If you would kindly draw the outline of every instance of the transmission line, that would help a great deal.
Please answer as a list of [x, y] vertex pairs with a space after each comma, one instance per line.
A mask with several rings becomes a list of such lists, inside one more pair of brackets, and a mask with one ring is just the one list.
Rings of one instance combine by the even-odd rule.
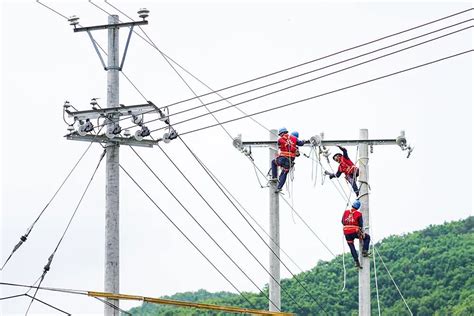
[[[469, 8], [428, 22], [400, 31], [354, 46], [317, 58], [306, 62], [302, 63], [254, 78], [222, 88], [191, 98], [172, 103], [164, 107], [169, 107], [209, 95], [219, 92], [245, 84], [281, 73], [290, 70], [325, 59], [359, 48], [402, 34], [427, 26], [471, 11], [473, 10], [473, 8]], [[171, 60], [183, 70], [193, 77], [193, 75], [178, 63], [164, 53], [155, 45], [151, 42], [145, 40], [149, 45]], [[109, 1], [105, 0], [106, 3], [131, 20], [133, 20], [132, 18], [115, 6], [112, 5]]]
[[440, 58], [432, 61], [407, 68], [368, 80], [360, 82], [320, 94], [288, 103], [279, 106], [256, 112], [240, 117], [232, 119], [222, 122], [218, 124], [213, 124], [185, 132], [180, 134], [181, 136], [199, 131], [220, 125], [225, 124], [243, 119], [252, 116], [261, 114], [279, 109], [293, 105], [315, 99], [338, 92], [346, 90], [380, 80], [423, 67], [456, 57], [469, 53], [473, 52], [474, 50], [470, 48], [470, 50], [463, 51], [458, 53]]
[[52, 202], [56, 196], [62, 188], [82, 159], [89, 150], [93, 143], [92, 140], [86, 149], [79, 158], [60, 185], [51, 198], [46, 204], [39, 214], [27, 230], [25, 234], [20, 237], [20, 241], [16, 244], [8, 257], [1, 268], [0, 271], [3, 270], [15, 252], [20, 248], [22, 244], [26, 242], [29, 235], [40, 218]]
[[251, 305], [249, 306], [254, 306], [252, 302], [232, 283], [214, 263], [210, 260], [190, 238], [186, 235], [182, 229], [177, 226], [172, 219], [168, 216], [166, 212], [164, 212], [147, 192], [140, 185], [121, 164], [120, 167], [125, 173], [132, 181], [155, 206], [166, 218], [185, 238], [208, 262], [242, 297]]
[[106, 151], [104, 150], [101, 155], [98, 163], [81, 196], [72, 215], [71, 216], [65, 229], [55, 248], [52, 253], [49, 257], [46, 265], [44, 266], [42, 275], [40, 276], [39, 283], [32, 298], [26, 311], [25, 316], [27, 315], [37, 294], [38, 290], [42, 283], [47, 273], [50, 269], [53, 260], [56, 253], [66, 234], [72, 222], [72, 221], [76, 214], [78, 209], [82, 202], [84, 197], [87, 192], [90, 185], [105, 155]]
[[[182, 203], [176, 196], [161, 179], [153, 170], [148, 164], [138, 153], [134, 148], [130, 146], [130, 147], [135, 154], [168, 192], [193, 220], [203, 231], [214, 243], [226, 256], [244, 275], [257, 289], [261, 294], [265, 296], [265, 294], [255, 282], [248, 275], [235, 261], [222, 247], [192, 214]], [[210, 206], [205, 198], [200, 194], [199, 194], [206, 204]], [[163, 151], [161, 147], [159, 148]]]
[[[214, 113], [229, 109], [230, 108], [263, 98], [283, 91], [324, 78], [335, 74], [340, 73], [359, 66], [367, 64], [380, 59], [411, 49], [418, 46], [423, 45], [428, 43], [472, 28], [474, 26], [470, 26], [454, 31], [429, 40], [422, 42], [376, 57], [341, 69], [316, 77], [279, 89], [258, 96], [227, 106], [202, 114], [186, 119], [177, 122], [173, 124], [174, 126], [194, 120], [204, 117], [210, 114], [214, 116]], [[151, 131], [152, 132], [158, 131], [163, 129], [166, 127], [162, 127]], [[205, 105], [193, 107], [192, 109], [196, 109]], [[184, 113], [186, 110], [181, 112], [176, 114]], [[208, 104], [216, 103], [212, 102]], [[249, 117], [248, 115], [243, 117]]]

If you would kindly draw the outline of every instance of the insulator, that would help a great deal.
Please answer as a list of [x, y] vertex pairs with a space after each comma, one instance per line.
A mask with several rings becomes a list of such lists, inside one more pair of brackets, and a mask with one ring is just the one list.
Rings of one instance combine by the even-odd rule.
[[79, 17], [78, 17], [74, 15], [75, 16], [71, 16], [68, 20], [70, 24], [71, 25], [75, 27], [75, 26], [79, 24]]
[[142, 8], [137, 12], [140, 18], [145, 19], [149, 16], [149, 12], [151, 12], [145, 8]]
[[310, 142], [313, 146], [317, 147], [315, 146], [319, 146], [321, 145], [322, 137], [318, 135], [315, 135], [310, 138]]
[[143, 122], [143, 115], [132, 115], [132, 122], [137, 125], [141, 126], [141, 125]]

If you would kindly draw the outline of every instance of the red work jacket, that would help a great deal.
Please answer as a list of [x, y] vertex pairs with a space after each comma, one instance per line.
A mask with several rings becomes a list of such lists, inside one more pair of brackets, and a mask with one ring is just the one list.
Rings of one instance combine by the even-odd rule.
[[341, 156], [340, 159], [341, 159], [339, 163], [338, 171], [345, 174], [346, 175], [352, 175], [355, 171], [356, 173], [357, 168], [351, 160], [343, 156]]
[[355, 209], [350, 209], [352, 210], [346, 210], [343, 215], [342, 220], [342, 224], [344, 225], [343, 230], [344, 234], [346, 235], [356, 233], [358, 233], [361, 227], [362, 223], [362, 213]]
[[278, 140], [279, 154], [279, 156], [288, 157], [296, 157], [297, 145], [297, 139], [295, 136], [287, 134], [283, 134]]

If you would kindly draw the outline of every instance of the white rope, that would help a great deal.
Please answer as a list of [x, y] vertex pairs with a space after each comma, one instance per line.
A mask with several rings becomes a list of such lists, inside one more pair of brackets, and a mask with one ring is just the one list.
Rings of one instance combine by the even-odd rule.
[[383, 259], [378, 250], [374, 245], [373, 248], [379, 257], [383, 265], [389, 276], [396, 288], [399, 294], [408, 310], [411, 316], [413, 316], [413, 314], [404, 297], [395, 281], [386, 265], [385, 264]]
[[374, 274], [375, 284], [376, 290], [376, 294], [378, 311], [378, 315], [381, 316], [380, 301], [379, 294], [378, 281], [377, 276], [376, 259], [376, 255], [374, 249], [374, 244], [372, 244], [372, 246], [373, 252], [372, 250], [373, 256]]
[[345, 290], [346, 286], [346, 275], [345, 258], [345, 239], [343, 234], [342, 239], [342, 254], [343, 272], [343, 289], [342, 287], [341, 292], [343, 292]]

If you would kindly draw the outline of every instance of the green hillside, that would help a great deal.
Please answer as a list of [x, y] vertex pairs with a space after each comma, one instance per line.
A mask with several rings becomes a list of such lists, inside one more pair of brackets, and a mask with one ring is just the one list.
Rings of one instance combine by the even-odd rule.
[[[474, 216], [463, 220], [434, 226], [402, 236], [391, 236], [379, 242], [376, 246], [406, 299], [414, 315], [474, 315]], [[298, 275], [320, 304], [329, 315], [358, 315], [358, 280], [357, 271], [352, 265], [350, 254], [346, 254], [347, 275], [346, 290], [341, 293], [342, 281], [342, 255], [329, 262], [320, 262], [311, 270]], [[263, 309], [267, 309], [267, 302], [264, 296], [251, 293], [245, 293], [255, 306], [250, 306], [242, 297], [228, 292], [210, 293], [204, 290], [194, 292], [178, 293], [168, 298], [206, 303]], [[409, 315], [407, 310], [397, 291], [379, 260], [377, 260], [377, 275], [382, 315]], [[326, 314], [306, 294], [294, 279], [284, 279], [281, 284], [292, 296], [298, 299], [299, 307], [282, 291], [282, 309], [299, 315], [313, 315]], [[183, 309], [146, 303], [129, 311], [134, 315], [230, 315], [222, 313], [206, 312], [193, 309]], [[372, 314], [377, 316], [377, 303], [372, 268]]]

